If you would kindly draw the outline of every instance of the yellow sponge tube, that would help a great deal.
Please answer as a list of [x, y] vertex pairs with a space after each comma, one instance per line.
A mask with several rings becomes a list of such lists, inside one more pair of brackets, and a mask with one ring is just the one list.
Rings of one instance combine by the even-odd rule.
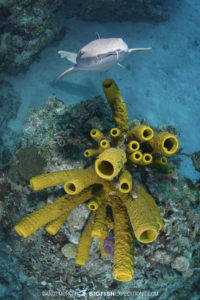
[[61, 215], [66, 208], [66, 196], [62, 196], [54, 201], [53, 203], [49, 204], [48, 204], [37, 210], [21, 220], [14, 228], [18, 234], [25, 238], [27, 237], [37, 230], [42, 226], [48, 223], [54, 219]]
[[134, 137], [140, 141], [141, 142], [147, 141], [151, 139], [152, 139], [153, 135], [154, 135], [153, 130], [153, 129], [148, 126], [144, 125], [138, 125], [140, 126], [136, 126], [131, 129], [128, 134], [129, 138], [133, 138]]
[[113, 119], [115, 123], [117, 128], [123, 133], [121, 134], [126, 134], [128, 131], [128, 127], [127, 123], [128, 121], [128, 117], [127, 113], [126, 106], [122, 98], [121, 93], [118, 87], [115, 82], [111, 79], [107, 79], [103, 81], [102, 87], [112, 111]]
[[104, 224], [103, 228], [102, 226], [102, 231], [101, 238], [99, 240], [99, 246], [102, 257], [108, 257], [108, 255], [104, 252], [103, 248], [104, 246], [104, 242], [108, 235], [109, 231], [106, 225]]
[[142, 166], [147, 165], [148, 165], [152, 163], [152, 159], [153, 159], [151, 154], [149, 153], [144, 153], [142, 155], [142, 159], [137, 163], [140, 165], [144, 165]]
[[136, 152], [132, 152], [129, 156], [129, 159], [132, 163], [137, 164], [139, 164], [142, 159], [142, 153], [139, 151], [134, 151]]
[[121, 138], [121, 133], [119, 129], [117, 128], [112, 128], [110, 131], [111, 144], [112, 146], [113, 147], [117, 145]]
[[152, 162], [152, 155], [149, 153], [142, 153], [139, 151], [134, 151], [136, 152], [132, 152], [129, 156], [129, 160], [135, 164], [144, 166], [145, 165], [151, 164]]
[[150, 140], [148, 142], [152, 148], [153, 149], [153, 153], [159, 153], [164, 155], [168, 157], [174, 154], [175, 154], [178, 149], [179, 145], [179, 142], [176, 136], [170, 133], [166, 132], [161, 132], [157, 134]]
[[124, 170], [126, 171], [123, 171], [119, 178], [119, 182], [120, 186], [119, 190], [123, 193], [129, 193], [132, 189], [132, 176], [128, 170]]
[[45, 229], [49, 234], [53, 235], [57, 234], [57, 233], [60, 229], [63, 224], [66, 220], [70, 213], [68, 209], [66, 212], [62, 214], [58, 217], [49, 223], [45, 226]]
[[84, 151], [84, 155], [87, 159], [88, 157], [97, 156], [100, 152], [101, 154], [101, 149], [87, 149]]
[[73, 199], [67, 195], [65, 195], [61, 197], [56, 199], [53, 203], [44, 205], [43, 207], [30, 214], [24, 218], [17, 224], [15, 225], [15, 229], [18, 234], [25, 238], [32, 234], [42, 226], [43, 226], [62, 215], [62, 214], [66, 214], [65, 216], [69, 215], [73, 209], [74, 208], [79, 204], [84, 202], [90, 198], [92, 196], [91, 191], [86, 191], [81, 194], [82, 195], [74, 196]]
[[99, 177], [103, 178], [104, 179], [111, 180], [116, 177], [126, 162], [126, 156], [123, 150], [119, 148], [108, 148], [100, 154], [97, 158], [95, 162], [95, 170]]
[[97, 175], [94, 170], [90, 169], [82, 170], [81, 168], [80, 170], [76, 170], [76, 172], [70, 176], [69, 176], [64, 185], [64, 189], [67, 194], [71, 195], [75, 195], [80, 193], [80, 192], [88, 187], [93, 184], [97, 184], [102, 182], [102, 181]]
[[141, 184], [138, 193], [139, 191], [139, 197], [141, 197], [145, 198], [149, 206], [151, 212], [154, 216], [156, 220], [158, 226], [159, 232], [162, 229], [163, 225], [163, 219], [160, 215], [160, 213], [157, 205], [155, 201], [151, 195], [145, 191], [144, 187]]
[[78, 245], [77, 254], [75, 259], [75, 263], [83, 266], [87, 264], [89, 255], [90, 248], [92, 241], [93, 237], [92, 239], [91, 233], [93, 228], [95, 217], [95, 213], [93, 212], [89, 218], [85, 227], [81, 235], [80, 240]]
[[80, 176], [78, 175], [82, 173], [78, 173], [86, 170], [66, 170], [64, 171], [57, 171], [50, 173], [44, 174], [34, 177], [30, 179], [30, 184], [33, 190], [40, 190], [57, 185], [62, 184], [66, 182], [68, 178], [76, 176]]
[[107, 139], [103, 139], [99, 142], [99, 146], [102, 151], [109, 148], [110, 146], [110, 144], [108, 140]]
[[119, 138], [121, 133], [119, 129], [117, 128], [113, 128], [110, 130], [110, 134], [111, 140], [113, 138], [114, 139], [118, 139]]
[[93, 228], [91, 233], [92, 237], [94, 237], [100, 239], [103, 237], [105, 223], [106, 215], [106, 206], [103, 202], [102, 204], [98, 209], [97, 211], [95, 220]]
[[106, 138], [105, 137], [101, 131], [97, 129], [93, 129], [90, 131], [90, 135], [98, 144], [102, 139]]
[[126, 149], [128, 153], [131, 153], [139, 150], [140, 146], [139, 142], [135, 140], [133, 140], [129, 142], [127, 146], [127, 149]]
[[121, 203], [120, 199], [116, 197], [111, 203], [114, 220], [115, 245], [114, 252], [114, 278], [119, 281], [126, 282], [132, 280], [134, 272], [134, 244], [133, 237], [127, 216], [127, 213], [125, 208]]
[[167, 164], [167, 158], [164, 156], [160, 156], [162, 157], [157, 157], [153, 159], [153, 165], [158, 166], [162, 166]]
[[88, 208], [91, 210], [93, 210], [93, 211], [98, 209], [101, 205], [102, 201], [103, 200], [105, 195], [104, 192], [100, 191], [94, 194], [96, 195], [91, 199], [90, 200], [88, 204]]
[[[148, 243], [152, 242], [157, 238], [160, 227], [157, 222], [157, 217], [156, 219], [157, 211], [158, 210], [155, 210], [156, 203], [154, 206], [151, 202], [151, 205], [149, 199], [147, 198], [152, 196], [146, 193], [142, 187], [143, 186], [140, 186], [137, 192], [137, 198], [132, 199], [131, 197], [124, 199], [123, 200], [127, 210], [132, 227], [135, 235], [138, 240], [143, 243]], [[154, 201], [153, 198], [151, 200], [152, 203]]]

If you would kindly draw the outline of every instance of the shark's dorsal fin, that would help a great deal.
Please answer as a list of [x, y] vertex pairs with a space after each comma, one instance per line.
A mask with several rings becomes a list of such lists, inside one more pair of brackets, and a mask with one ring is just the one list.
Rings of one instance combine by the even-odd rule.
[[61, 50], [59, 51], [58, 52], [61, 58], [65, 58], [75, 64], [76, 64], [76, 60], [77, 54], [75, 53], [70, 52]]
[[97, 39], [100, 39], [100, 36], [98, 32], [94, 33], [96, 34]]
[[140, 51], [146, 50], [150, 50], [153, 48], [132, 48], [128, 50], [129, 55], [130, 54]]

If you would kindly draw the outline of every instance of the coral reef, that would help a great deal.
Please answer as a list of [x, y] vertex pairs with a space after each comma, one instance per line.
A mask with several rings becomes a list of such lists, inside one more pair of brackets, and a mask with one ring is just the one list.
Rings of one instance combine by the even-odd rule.
[[25, 148], [36, 145], [45, 158], [50, 166], [55, 165], [63, 164], [64, 160], [70, 160], [69, 165], [73, 159], [74, 162], [82, 159], [82, 154], [86, 146], [87, 147], [92, 147], [92, 142], [87, 133], [94, 127], [98, 127], [105, 134], [106, 130], [112, 128], [111, 114], [103, 99], [100, 97], [95, 97], [91, 100], [80, 101], [80, 104], [66, 107], [64, 103], [53, 96], [50, 96], [43, 109], [40, 108], [31, 110], [29, 115], [25, 121], [22, 140], [22, 147]]
[[54, 11], [62, 4], [62, 0], [50, 1], [39, 0], [35, 1], [31, 0], [21, 1], [15, 1], [11, 0], [9, 1], [0, 1], [0, 53], [0, 70], [5, 70], [9, 72], [16, 73], [24, 67], [29, 66], [40, 50], [57, 37], [57, 30], [54, 18]]
[[[163, 219], [163, 228], [155, 241], [149, 244], [136, 242], [134, 252], [135, 261], [134, 265], [135, 271], [132, 282], [121, 282], [113, 279], [113, 258], [100, 256], [98, 239], [94, 239], [90, 251], [88, 262], [84, 267], [74, 264], [74, 260], [64, 256], [62, 249], [66, 243], [75, 256], [83, 225], [89, 217], [88, 203], [83, 203], [74, 208], [64, 224], [56, 235], [51, 235], [42, 227], [36, 232], [25, 239], [19, 237], [12, 228], [24, 216], [44, 206], [46, 202], [51, 203], [58, 197], [64, 195], [59, 186], [46, 189], [34, 193], [26, 181], [17, 181], [9, 176], [10, 163], [6, 168], [0, 170], [0, 194], [3, 205], [3, 213], [0, 223], [0, 238], [1, 242], [0, 259], [1, 272], [0, 277], [1, 299], [34, 299], [41, 300], [45, 298], [60, 300], [64, 298], [70, 299], [82, 297], [103, 300], [112, 296], [112, 299], [139, 299], [144, 298], [149, 300], [156, 299], [160, 300], [193, 299], [199, 299], [199, 269], [200, 229], [199, 225], [200, 205], [200, 192], [199, 185], [193, 184], [178, 173], [178, 164], [179, 154], [168, 158], [168, 164], [174, 173], [164, 173], [157, 167], [129, 164], [128, 168], [134, 176], [146, 189], [156, 201]], [[77, 155], [82, 150], [82, 146], [76, 138], [80, 132], [81, 125], [86, 130], [82, 137], [86, 148], [95, 148], [96, 144], [87, 132], [94, 128], [99, 128], [109, 140], [109, 132], [105, 129], [110, 129], [116, 126], [112, 122], [110, 108], [107, 102], [99, 97], [85, 101], [71, 107], [65, 106], [63, 102], [51, 96], [45, 106], [36, 110], [32, 109], [27, 117], [23, 136], [20, 141], [19, 150], [33, 145], [38, 148], [47, 161], [46, 172], [68, 169], [83, 169], [92, 164], [93, 158], [87, 160], [78, 155], [72, 160], [68, 151], [67, 155], [57, 146], [56, 139], [61, 136], [65, 138], [64, 131], [68, 137], [66, 142], [70, 145], [70, 137], [74, 141]], [[169, 132], [176, 135], [179, 131], [175, 127], [164, 125], [152, 128], [155, 134], [161, 131]], [[129, 122], [130, 128], [141, 125], [149, 126], [147, 120], [135, 120]], [[110, 247], [114, 249], [113, 235]], [[112, 220], [109, 220], [109, 227], [113, 227]], [[69, 126], [73, 121], [73, 129]], [[73, 117], [69, 119], [70, 111]], [[107, 244], [107, 237], [103, 246]], [[23, 278], [20, 274], [24, 274]]]
[[142, 243], [150, 243], [156, 240], [159, 232], [162, 228], [163, 222], [156, 204], [151, 195], [146, 191], [142, 185], [136, 182], [129, 170], [133, 164], [141, 168], [146, 165], [159, 168], [167, 165], [167, 158], [175, 154], [179, 145], [178, 140], [175, 135], [167, 132], [160, 132], [154, 135], [153, 129], [145, 124], [129, 128], [126, 108], [119, 89], [113, 80], [108, 79], [103, 82], [103, 89], [112, 111], [113, 120], [116, 126], [110, 130], [110, 141], [99, 129], [92, 129], [89, 134], [98, 144], [98, 148], [85, 150], [84, 156], [88, 158], [96, 157], [94, 168], [59, 171], [41, 175], [31, 178], [30, 183], [33, 190], [37, 191], [57, 185], [64, 184], [65, 195], [58, 198], [52, 203], [46, 204], [20, 221], [15, 227], [18, 234], [25, 238], [46, 224], [45, 230], [49, 233], [55, 235], [61, 227], [73, 209], [80, 204], [88, 201], [88, 207], [91, 213], [82, 232], [78, 246], [75, 262], [80, 265], [87, 265], [92, 239], [96, 237], [99, 241], [99, 246], [103, 257], [107, 256], [103, 250], [104, 242], [110, 230], [114, 229], [115, 240], [114, 253], [114, 278], [119, 281], [132, 281], [134, 270], [133, 266], [134, 260], [134, 237]]

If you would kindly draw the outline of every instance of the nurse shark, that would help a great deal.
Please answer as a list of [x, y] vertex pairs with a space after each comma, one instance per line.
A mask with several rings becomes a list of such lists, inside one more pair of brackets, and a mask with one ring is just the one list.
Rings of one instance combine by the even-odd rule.
[[128, 48], [128, 45], [124, 42], [122, 38], [99, 38], [92, 41], [86, 45], [82, 48], [80, 50], [77, 54], [65, 51], [58, 51], [61, 57], [62, 58], [66, 58], [72, 62], [76, 64], [68, 69], [58, 76], [56, 82], [65, 76], [80, 70], [103, 72], [108, 70], [116, 65], [120, 65], [120, 62], [125, 59], [128, 55], [140, 51], [153, 49], [151, 48]]

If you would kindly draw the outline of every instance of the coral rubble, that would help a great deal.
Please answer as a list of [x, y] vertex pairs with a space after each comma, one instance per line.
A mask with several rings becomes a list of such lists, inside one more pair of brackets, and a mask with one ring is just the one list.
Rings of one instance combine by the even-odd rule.
[[114, 229], [115, 242], [114, 251], [114, 278], [119, 281], [131, 281], [134, 271], [134, 238], [143, 243], [150, 243], [156, 240], [159, 232], [163, 226], [163, 221], [155, 201], [145, 188], [134, 179], [131, 172], [132, 165], [142, 169], [145, 165], [154, 168], [159, 168], [163, 171], [167, 171], [167, 158], [175, 154], [179, 145], [178, 139], [173, 134], [166, 132], [154, 133], [152, 127], [141, 125], [131, 128], [128, 123], [127, 111], [119, 89], [113, 80], [108, 79], [103, 82], [103, 89], [111, 108], [113, 117], [116, 127], [110, 130], [110, 139], [106, 138], [102, 132], [95, 128], [90, 131], [90, 135], [98, 145], [98, 148], [85, 149], [84, 156], [91, 159], [95, 156], [94, 168], [59, 171], [41, 175], [31, 178], [30, 183], [33, 190], [37, 191], [57, 185], [64, 184], [65, 195], [58, 198], [53, 202], [45, 205], [20, 221], [15, 227], [18, 234], [26, 238], [42, 226], [46, 225], [45, 229], [49, 233], [55, 235], [61, 227], [73, 209], [80, 204], [88, 201], [88, 207], [91, 212], [81, 235], [77, 251], [75, 262], [80, 265], [87, 265], [92, 239], [97, 237], [102, 256], [108, 257], [104, 250], [104, 243], [110, 230]]

